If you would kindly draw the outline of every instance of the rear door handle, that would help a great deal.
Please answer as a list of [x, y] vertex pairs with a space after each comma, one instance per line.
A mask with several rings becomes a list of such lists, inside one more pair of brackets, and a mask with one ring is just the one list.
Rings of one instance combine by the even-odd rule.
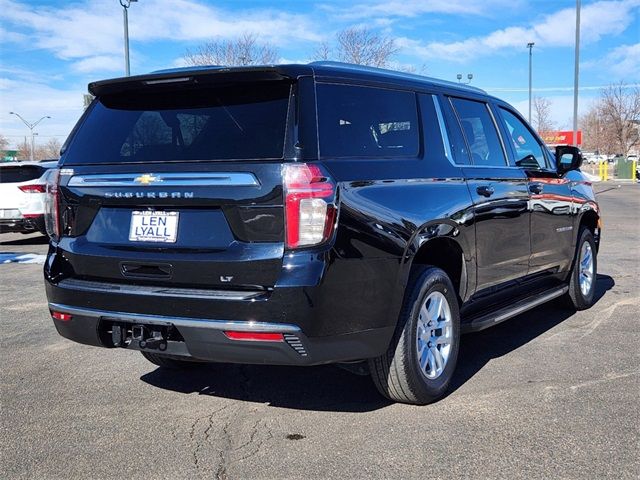
[[490, 197], [494, 193], [494, 189], [492, 186], [488, 185], [480, 185], [482, 186], [478, 186], [476, 190], [479, 195], [486, 197]]
[[542, 193], [543, 189], [543, 185], [540, 183], [530, 183], [529, 187], [529, 191], [534, 194], [538, 194]]

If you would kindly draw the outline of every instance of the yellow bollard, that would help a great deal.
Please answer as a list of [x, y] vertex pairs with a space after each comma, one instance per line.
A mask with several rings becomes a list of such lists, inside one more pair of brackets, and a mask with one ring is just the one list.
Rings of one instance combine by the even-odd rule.
[[637, 170], [637, 162], [635, 159], [632, 163], [632, 180], [635, 181], [637, 180], [636, 172]]

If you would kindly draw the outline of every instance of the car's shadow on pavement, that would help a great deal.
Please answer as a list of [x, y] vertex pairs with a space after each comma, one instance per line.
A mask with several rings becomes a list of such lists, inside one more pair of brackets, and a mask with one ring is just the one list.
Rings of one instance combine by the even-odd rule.
[[[198, 366], [188, 370], [171, 370], [159, 368], [142, 376], [141, 380], [156, 387], [182, 393], [195, 393], [301, 410], [359, 412], [373, 411], [391, 405], [389, 401], [380, 396], [369, 377], [352, 374], [335, 366], [297, 367], [220, 364]], [[500, 325], [478, 333], [462, 337], [457, 370], [449, 395], [470, 379], [492, 359], [502, 356], [524, 345], [570, 317], [574, 312], [554, 302], [525, 313]], [[612, 277], [598, 274], [596, 284], [596, 303], [616, 284]]]
[[[502, 356], [521, 347], [561, 323], [576, 312], [564, 304], [564, 299], [558, 299], [517, 316], [496, 326], [480, 332], [463, 336], [461, 340], [457, 369], [448, 393], [448, 396], [469, 380], [491, 360]], [[614, 279], [607, 275], [597, 274], [594, 305], [615, 285]]]
[[297, 367], [219, 364], [180, 371], [159, 368], [141, 377], [143, 381], [157, 387], [183, 393], [192, 393], [266, 404], [277, 407], [302, 410], [356, 412], [374, 411], [392, 403], [381, 397], [368, 376], [355, 375], [332, 365], [309, 367]]
[[22, 238], [16, 239], [14, 238], [10, 240], [4, 240], [0, 235], [0, 246], [13, 246], [36, 245], [44, 245], [48, 244], [49, 240], [48, 236], [44, 235], [38, 235], [34, 236], [31, 234]]

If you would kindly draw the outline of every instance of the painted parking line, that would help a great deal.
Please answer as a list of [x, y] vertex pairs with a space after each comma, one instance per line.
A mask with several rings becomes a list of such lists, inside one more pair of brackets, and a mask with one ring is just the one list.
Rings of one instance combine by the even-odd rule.
[[5, 252], [0, 254], [0, 264], [16, 263], [37, 264], [43, 264], [47, 256], [43, 254], [38, 254], [18, 252]]

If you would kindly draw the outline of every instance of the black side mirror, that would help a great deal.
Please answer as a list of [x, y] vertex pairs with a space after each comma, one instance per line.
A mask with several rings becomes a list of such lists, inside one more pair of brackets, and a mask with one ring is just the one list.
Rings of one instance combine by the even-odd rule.
[[582, 164], [583, 160], [582, 154], [579, 148], [572, 146], [557, 146], [555, 151], [557, 170], [560, 175], [569, 171], [579, 169]]

